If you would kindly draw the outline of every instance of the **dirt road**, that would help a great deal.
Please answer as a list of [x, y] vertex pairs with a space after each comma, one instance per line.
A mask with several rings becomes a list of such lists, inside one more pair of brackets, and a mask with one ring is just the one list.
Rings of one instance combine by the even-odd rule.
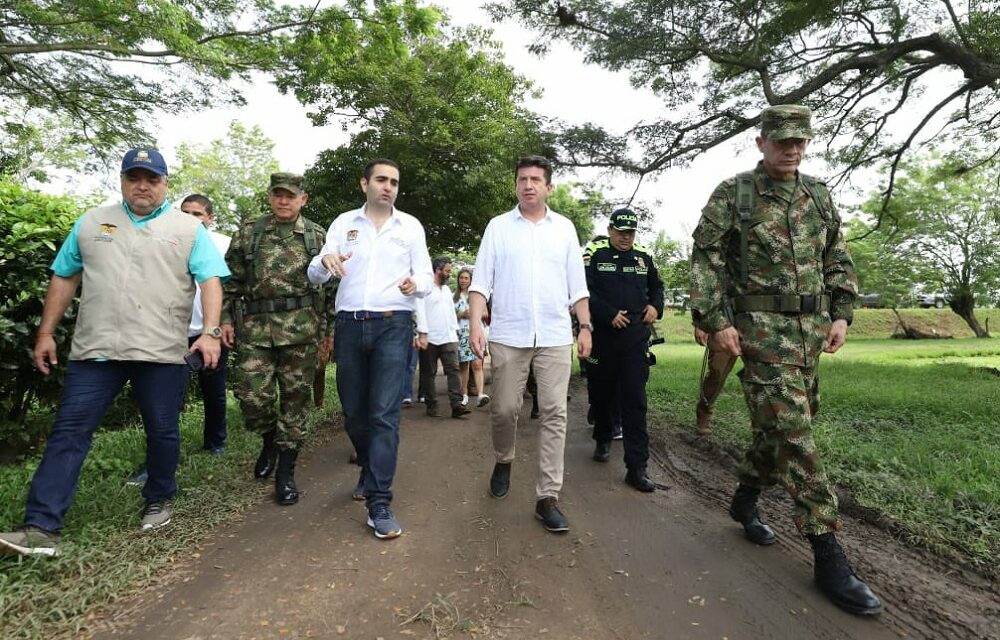
[[127, 602], [98, 637], [159, 639], [312, 638], [512, 638], [602, 639], [784, 638], [1000, 638], [1000, 601], [996, 585], [907, 548], [879, 530], [849, 520], [841, 540], [858, 570], [884, 599], [886, 612], [874, 619], [859, 619], [830, 606], [811, 584], [811, 553], [786, 516], [791, 504], [778, 492], [767, 493], [762, 506], [780, 536], [778, 544], [763, 549], [750, 544], [724, 511], [735, 481], [719, 453], [679, 435], [658, 443], [650, 475], [670, 488], [646, 496], [624, 485], [620, 443], [614, 444], [612, 464], [594, 463], [581, 389], [571, 403], [564, 492], [560, 503], [572, 526], [568, 535], [549, 535], [533, 517], [536, 423], [523, 414], [510, 496], [501, 501], [490, 498], [486, 490], [493, 460], [485, 409], [463, 420], [425, 417], [422, 404], [405, 411], [393, 509], [405, 532], [398, 540], [378, 541], [365, 525], [365, 509], [349, 497], [358, 473], [347, 461], [350, 446], [344, 434], [304, 455], [297, 477], [304, 497], [298, 506], [284, 509], [264, 500], [243, 520], [213, 534], [164, 588], [150, 589], [139, 601]]

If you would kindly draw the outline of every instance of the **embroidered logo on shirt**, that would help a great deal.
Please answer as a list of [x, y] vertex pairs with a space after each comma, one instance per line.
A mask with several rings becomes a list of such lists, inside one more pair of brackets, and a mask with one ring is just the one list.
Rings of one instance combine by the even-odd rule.
[[358, 236], [359, 232], [357, 229], [352, 229], [347, 232], [347, 242], [352, 243], [357, 243]]
[[597, 270], [601, 272], [613, 272], [617, 270], [617, 266], [613, 263], [597, 263]]
[[95, 241], [102, 242], [113, 242], [113, 236], [117, 228], [117, 225], [109, 223], [100, 223], [100, 234], [94, 238]]

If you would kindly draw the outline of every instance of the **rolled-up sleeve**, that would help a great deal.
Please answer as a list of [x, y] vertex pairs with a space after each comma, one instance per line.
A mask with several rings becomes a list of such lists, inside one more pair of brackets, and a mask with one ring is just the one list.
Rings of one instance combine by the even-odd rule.
[[566, 260], [567, 286], [569, 297], [569, 306], [572, 307], [579, 300], [590, 297], [586, 281], [586, 275], [580, 246], [578, 245], [575, 229], [571, 225], [567, 239]]
[[424, 298], [431, 290], [434, 282], [433, 269], [426, 241], [426, 236], [423, 228], [418, 224], [411, 230], [415, 237], [411, 245], [411, 268], [412, 278], [416, 286], [414, 294], [417, 298]]
[[478, 293], [489, 300], [493, 287], [494, 281], [495, 258], [493, 247], [494, 230], [495, 226], [493, 220], [487, 226], [483, 236], [477, 256], [473, 273], [473, 279], [469, 291]]

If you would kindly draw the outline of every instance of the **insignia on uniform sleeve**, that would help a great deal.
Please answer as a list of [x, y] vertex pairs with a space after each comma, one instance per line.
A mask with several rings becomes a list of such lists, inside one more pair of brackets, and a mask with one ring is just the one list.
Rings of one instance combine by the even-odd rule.
[[591, 259], [591, 255], [588, 253], [583, 256], [583, 262], [585, 267], [590, 265]]

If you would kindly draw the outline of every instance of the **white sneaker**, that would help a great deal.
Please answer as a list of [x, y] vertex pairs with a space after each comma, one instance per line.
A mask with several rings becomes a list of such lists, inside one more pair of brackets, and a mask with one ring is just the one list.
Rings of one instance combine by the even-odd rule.
[[490, 401], [490, 397], [485, 394], [481, 394], [478, 396], [477, 407], [481, 408], [487, 405]]
[[469, 399], [468, 395], [463, 395], [461, 404], [464, 406], [468, 405]]

